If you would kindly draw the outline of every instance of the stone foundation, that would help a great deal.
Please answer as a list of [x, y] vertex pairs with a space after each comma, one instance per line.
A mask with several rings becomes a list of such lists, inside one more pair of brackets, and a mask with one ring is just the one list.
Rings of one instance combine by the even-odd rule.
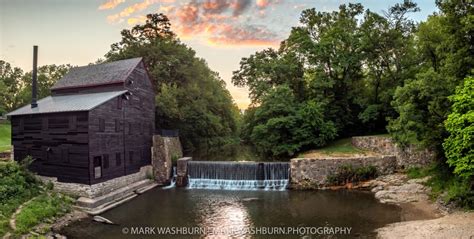
[[397, 166], [402, 169], [414, 166], [421, 166], [426, 165], [432, 162], [436, 159], [436, 155], [433, 150], [425, 149], [420, 150], [416, 146], [412, 145], [403, 148], [397, 145], [392, 139], [388, 137], [378, 136], [360, 136], [358, 137], [352, 137], [352, 145], [358, 148], [369, 150], [385, 155], [394, 155], [397, 159]]
[[188, 182], [188, 169], [187, 171], [188, 162], [193, 159], [190, 157], [184, 157], [186, 158], [182, 158], [178, 159], [177, 164], [177, 171], [176, 186], [179, 187], [183, 187], [187, 186]]
[[90, 185], [74, 183], [70, 183], [58, 182], [56, 177], [37, 176], [41, 179], [40, 180], [46, 183], [51, 181], [54, 185], [54, 189], [60, 192], [76, 196], [79, 196], [89, 198], [94, 198], [99, 197], [112, 192], [119, 189], [131, 184], [144, 180], [148, 178], [152, 175], [152, 168], [150, 164], [141, 168], [139, 172], [112, 179], [101, 183]]
[[328, 158], [315, 159], [307, 158], [297, 158], [291, 159], [290, 165], [291, 171], [291, 187], [297, 189], [309, 189], [324, 188], [327, 184], [327, 177], [337, 171], [340, 166], [345, 165], [351, 165], [355, 168], [367, 166], [372, 166], [376, 167], [379, 174], [389, 174], [395, 171], [397, 164], [395, 156], [369, 156], [365, 157], [360, 157]]
[[172, 166], [172, 160], [173, 158], [177, 159], [183, 157], [182, 147], [180, 142], [179, 137], [163, 137], [159, 135], [154, 135], [153, 139], [152, 158], [153, 174], [157, 183], [162, 185], [166, 185], [170, 183]]

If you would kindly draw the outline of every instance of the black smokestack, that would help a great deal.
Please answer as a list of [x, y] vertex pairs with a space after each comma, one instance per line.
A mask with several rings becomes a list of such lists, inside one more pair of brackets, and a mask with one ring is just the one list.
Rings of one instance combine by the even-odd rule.
[[32, 80], [32, 95], [31, 108], [35, 108], [38, 106], [37, 103], [37, 62], [38, 50], [38, 46], [34, 45], [36, 46], [33, 46], [33, 61]]

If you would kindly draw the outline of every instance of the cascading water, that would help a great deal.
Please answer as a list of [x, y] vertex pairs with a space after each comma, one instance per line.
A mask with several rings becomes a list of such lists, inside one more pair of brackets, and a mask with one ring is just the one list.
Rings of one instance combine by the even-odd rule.
[[268, 190], [284, 190], [287, 188], [289, 181], [289, 163], [283, 162], [227, 162], [205, 161], [190, 161], [188, 164], [188, 175], [189, 179], [188, 188], [195, 189], [213, 189], [236, 190], [257, 190], [261, 189]]
[[174, 165], [172, 168], [172, 176], [170, 185], [163, 187], [163, 189], [167, 189], [174, 188], [176, 184], [176, 168]]

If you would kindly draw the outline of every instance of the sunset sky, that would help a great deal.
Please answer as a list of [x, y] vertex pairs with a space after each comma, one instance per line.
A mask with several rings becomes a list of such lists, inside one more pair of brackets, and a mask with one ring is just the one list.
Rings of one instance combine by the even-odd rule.
[[[27, 71], [31, 70], [32, 52], [32, 45], [39, 45], [39, 64], [60, 64], [85, 65], [103, 57], [112, 43], [120, 41], [120, 30], [143, 22], [146, 13], [164, 12], [170, 18], [173, 29], [184, 42], [196, 50], [198, 56], [205, 59], [212, 70], [217, 71], [227, 83], [227, 87], [240, 108], [246, 108], [249, 102], [246, 89], [234, 87], [230, 81], [232, 72], [238, 68], [240, 59], [265, 48], [278, 46], [279, 42], [287, 37], [292, 26], [297, 26], [301, 11], [309, 7], [321, 11], [335, 11], [341, 3], [360, 2], [367, 8], [380, 13], [399, 1], [391, 0], [384, 1], [378, 0], [349, 1], [337, 0], [212, 0], [61, 0], [0, 0], [0, 58]], [[409, 15], [416, 21], [425, 20], [428, 15], [437, 10], [433, 0], [418, 0], [421, 12]]]

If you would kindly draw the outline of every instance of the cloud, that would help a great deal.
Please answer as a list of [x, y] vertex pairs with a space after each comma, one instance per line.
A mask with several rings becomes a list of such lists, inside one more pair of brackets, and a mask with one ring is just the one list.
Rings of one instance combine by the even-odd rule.
[[127, 17], [131, 15], [136, 12], [141, 11], [147, 8], [154, 3], [159, 2], [158, 0], [144, 0], [143, 2], [137, 3], [130, 6], [126, 8], [119, 13], [113, 15], [109, 15], [107, 18], [108, 21], [112, 23], [115, 22], [117, 22], [119, 19]]
[[256, 0], [256, 5], [260, 8], [265, 8], [270, 4], [269, 0]]
[[208, 42], [212, 45], [270, 45], [275, 46], [279, 44], [279, 36], [264, 26], [252, 25], [235, 26], [228, 24], [226, 25], [218, 25], [214, 27], [211, 31], [212, 35], [208, 37]]
[[230, 6], [230, 2], [226, 0], [205, 0], [202, 4], [202, 8], [205, 14], [218, 14], [222, 13], [227, 10]]
[[125, 0], [108, 0], [108, 1], [100, 5], [98, 8], [100, 10], [112, 9], [119, 5], [120, 4], [125, 2]]
[[238, 16], [240, 15], [250, 7], [251, 3], [251, 1], [249, 0], [234, 0], [230, 5], [233, 10], [233, 16]]
[[[235, 46], [253, 46], [257, 45], [274, 46], [278, 46], [281, 36], [265, 26], [247, 23], [243, 23], [243, 19], [239, 16], [248, 11], [253, 16], [262, 18], [266, 18], [265, 9], [271, 4], [275, 4], [282, 1], [256, 0], [191, 0], [184, 3], [180, 2], [173, 4], [161, 4], [157, 11], [166, 14], [169, 18], [172, 24], [173, 30], [180, 38], [185, 39], [194, 38], [204, 40], [205, 43], [215, 46], [224, 46], [228, 45]], [[116, 14], [108, 16], [108, 21], [112, 23], [126, 20], [128, 25], [133, 25], [145, 23], [146, 19], [145, 14], [137, 15], [133, 14], [142, 11], [155, 3], [174, 0], [144, 0], [143, 2], [137, 3], [128, 7]]]

